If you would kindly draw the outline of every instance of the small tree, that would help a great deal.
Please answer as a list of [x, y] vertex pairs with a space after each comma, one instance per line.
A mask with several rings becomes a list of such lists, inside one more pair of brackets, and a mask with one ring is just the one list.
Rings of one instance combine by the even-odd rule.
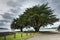
[[17, 23], [17, 19], [14, 19], [11, 24], [11, 28], [13, 29], [17, 29], [17, 25], [18, 27]]
[[22, 36], [22, 30], [23, 26], [20, 25], [18, 21], [18, 18], [17, 18], [13, 20], [11, 24], [11, 29], [20, 29], [21, 31], [21, 38]]
[[58, 27], [58, 31], [60, 31], [60, 24]]

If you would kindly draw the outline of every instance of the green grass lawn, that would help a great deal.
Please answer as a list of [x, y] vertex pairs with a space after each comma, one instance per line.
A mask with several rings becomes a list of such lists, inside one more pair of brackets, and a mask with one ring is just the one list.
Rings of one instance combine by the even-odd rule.
[[[30, 37], [36, 36], [39, 34], [37, 33], [22, 33], [23, 35], [21, 38], [21, 33], [16, 33], [16, 38], [14, 38], [14, 35], [10, 35], [6, 36], [6, 40], [26, 40], [28, 38], [32, 38]], [[0, 40], [4, 40], [4, 37], [0, 37]]]

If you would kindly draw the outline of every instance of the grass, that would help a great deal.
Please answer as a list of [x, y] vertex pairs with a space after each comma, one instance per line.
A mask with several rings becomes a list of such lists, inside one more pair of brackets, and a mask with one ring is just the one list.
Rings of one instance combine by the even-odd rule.
[[[39, 34], [35, 33], [22, 33], [23, 35], [21, 38], [21, 33], [19, 32], [20, 33], [16, 33], [16, 38], [14, 38], [14, 35], [10, 35], [6, 36], [6, 40], [25, 40], [34, 36], [37, 36]], [[4, 37], [0, 37], [0, 40], [4, 40]]]

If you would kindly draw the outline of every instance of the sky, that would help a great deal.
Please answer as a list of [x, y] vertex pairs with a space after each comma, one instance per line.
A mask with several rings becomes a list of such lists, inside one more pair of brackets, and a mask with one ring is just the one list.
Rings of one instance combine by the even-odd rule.
[[[36, 5], [40, 5], [48, 3], [48, 6], [52, 7], [50, 8], [55, 10], [54, 11], [53, 13], [57, 16], [55, 17], [60, 18], [60, 0], [0, 0], [0, 27], [9, 28], [10, 28], [10, 25], [13, 19], [19, 17], [17, 16], [23, 14], [24, 11], [28, 8], [32, 7]], [[49, 26], [48, 24], [48, 27], [55, 27], [59, 25], [60, 25], [60, 21], [55, 23], [53, 24], [55, 25]]]

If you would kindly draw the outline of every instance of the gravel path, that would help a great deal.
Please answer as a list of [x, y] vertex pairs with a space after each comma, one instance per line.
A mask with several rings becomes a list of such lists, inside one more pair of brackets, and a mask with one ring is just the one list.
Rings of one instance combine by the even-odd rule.
[[52, 34], [46, 33], [42, 34], [41, 34], [38, 36], [28, 39], [26, 40], [60, 40], [60, 34], [57, 33], [57, 34], [52, 33], [54, 34], [50, 33]]

